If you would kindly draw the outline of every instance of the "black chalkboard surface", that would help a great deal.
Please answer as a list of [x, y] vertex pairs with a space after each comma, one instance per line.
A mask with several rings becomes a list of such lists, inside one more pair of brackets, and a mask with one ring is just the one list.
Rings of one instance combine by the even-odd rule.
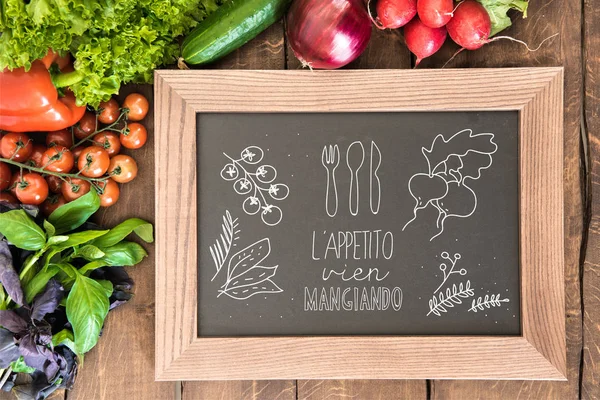
[[502, 112], [352, 113], [297, 113], [247, 114], [205, 113], [197, 115], [198, 203], [198, 336], [301, 335], [520, 335], [518, 173], [518, 112]]

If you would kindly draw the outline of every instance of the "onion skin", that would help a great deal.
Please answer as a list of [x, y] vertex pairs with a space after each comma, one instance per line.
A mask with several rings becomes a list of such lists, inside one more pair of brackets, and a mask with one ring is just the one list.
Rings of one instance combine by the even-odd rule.
[[362, 0], [294, 0], [286, 17], [287, 35], [290, 46], [297, 58], [306, 66], [317, 69], [335, 69], [346, 65], [357, 58], [365, 50], [371, 35], [371, 22], [365, 6]]
[[473, 0], [465, 0], [455, 10], [453, 19], [446, 26], [449, 34], [453, 41], [462, 47], [468, 50], [474, 50], [478, 49], [489, 42], [489, 36], [491, 32], [491, 21], [489, 15], [484, 7], [479, 3]]
[[443, 44], [447, 36], [447, 32], [446, 27], [435, 28], [431, 28], [422, 23], [417, 16], [404, 27], [404, 35], [406, 44], [410, 51], [417, 56], [415, 67], [418, 66], [421, 61], [437, 52]]

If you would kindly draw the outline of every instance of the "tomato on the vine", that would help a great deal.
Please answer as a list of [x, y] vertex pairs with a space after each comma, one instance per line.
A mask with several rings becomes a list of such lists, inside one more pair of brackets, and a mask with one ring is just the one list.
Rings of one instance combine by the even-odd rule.
[[123, 108], [128, 109], [128, 119], [132, 121], [139, 121], [143, 119], [147, 114], [149, 109], [149, 103], [146, 97], [138, 93], [130, 93], [125, 99], [123, 103]]
[[83, 176], [95, 178], [102, 176], [107, 170], [109, 166], [110, 160], [108, 153], [102, 148], [98, 146], [91, 146], [84, 149], [78, 159], [78, 167]]
[[62, 195], [56, 194], [50, 196], [42, 203], [41, 208], [42, 211], [45, 216], [49, 216], [53, 212], [59, 207], [67, 203], [65, 199]]
[[139, 149], [146, 143], [147, 139], [147, 130], [142, 124], [134, 122], [135, 123], [130, 123], [126, 129], [124, 129], [120, 135], [120, 141], [123, 146], [129, 149]]
[[38, 205], [45, 201], [48, 196], [48, 185], [44, 178], [39, 174], [34, 172], [25, 174], [17, 181], [16, 188], [16, 195], [21, 203], [31, 205]]
[[73, 155], [75, 162], [77, 163], [81, 154], [85, 147], [81, 146], [75, 146], [71, 151]]
[[39, 144], [34, 144], [32, 148], [32, 150], [31, 154], [29, 158], [25, 163], [26, 164], [33, 167], [40, 168], [43, 166], [42, 161], [44, 152], [47, 150], [47, 147], [43, 145]]
[[81, 140], [86, 138], [93, 133], [96, 129], [96, 116], [93, 112], [86, 111], [85, 113], [78, 123], [74, 126], [74, 134], [76, 138]]
[[53, 146], [46, 150], [44, 153], [42, 161], [43, 169], [54, 172], [67, 173], [73, 168], [74, 164], [74, 159], [73, 155], [69, 149], [65, 147], [61, 146]]
[[68, 178], [67, 181], [62, 184], [61, 192], [67, 202], [70, 202], [79, 198], [86, 194], [90, 191], [91, 186], [89, 182], [85, 180], [76, 178]]
[[70, 130], [66, 129], [61, 129], [63, 130], [48, 132], [46, 139], [46, 145], [49, 147], [57, 146], [61, 146], [69, 148], [73, 146], [73, 138]]
[[125, 155], [117, 155], [110, 160], [110, 165], [108, 169], [108, 175], [117, 182], [120, 183], [126, 183], [132, 181], [137, 175], [138, 169], [137, 164], [133, 158], [129, 156]]
[[10, 168], [8, 164], [1, 162], [0, 163], [0, 191], [2, 191], [8, 188], [12, 177], [12, 173]]
[[101, 102], [99, 106], [100, 113], [98, 115], [98, 119], [101, 123], [106, 124], [111, 124], [115, 122], [119, 117], [120, 113], [119, 106], [117, 102], [114, 98], [112, 98], [105, 102]]
[[0, 192], [0, 202], [17, 203], [17, 199], [10, 193], [6, 192]]
[[54, 193], [60, 193], [63, 182], [61, 178], [57, 176], [53, 175], [49, 175], [45, 177], [45, 178], [48, 184], [49, 190]]
[[103, 132], [96, 134], [93, 138], [93, 142], [98, 146], [103, 148], [108, 154], [110, 158], [118, 154], [121, 148], [121, 143], [117, 134], [109, 132]]
[[10, 132], [3, 136], [0, 142], [0, 155], [5, 158], [20, 162], [25, 162], [31, 155], [33, 148], [33, 144], [28, 135], [21, 133]]
[[97, 183], [101, 191], [99, 195], [100, 201], [100, 205], [103, 207], [110, 207], [118, 201], [120, 194], [120, 190], [118, 184], [114, 180], [109, 178], [105, 181]]

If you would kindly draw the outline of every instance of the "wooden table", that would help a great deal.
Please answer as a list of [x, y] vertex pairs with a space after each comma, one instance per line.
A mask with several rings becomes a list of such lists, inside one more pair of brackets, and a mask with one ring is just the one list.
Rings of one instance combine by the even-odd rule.
[[[520, 45], [505, 40], [488, 45], [475, 52], [463, 52], [448, 67], [565, 66], [565, 153], [564, 176], [565, 182], [566, 308], [568, 352], [568, 382], [482, 381], [390, 381], [305, 381], [154, 382], [154, 268], [152, 247], [148, 245], [150, 258], [129, 270], [136, 282], [134, 300], [109, 315], [103, 335], [98, 345], [86, 358], [74, 390], [66, 395], [59, 393], [52, 398], [126, 400], [175, 399], [259, 399], [263, 400], [322, 399], [475, 399], [557, 399], [600, 399], [600, 211], [600, 53], [600, 5], [592, 0], [531, 1], [529, 16], [526, 20], [518, 19], [506, 34], [524, 40], [534, 46], [545, 38], [558, 32], [559, 36], [546, 43], [539, 51], [529, 53]], [[212, 68], [269, 69], [296, 69], [300, 65], [286, 45], [283, 23], [279, 22], [253, 41], [217, 64]], [[111, 226], [125, 218], [136, 216], [154, 221], [154, 151], [152, 140], [136, 154], [141, 171], [137, 180], [123, 187], [120, 202], [98, 218], [103, 225]], [[349, 68], [409, 68], [415, 64], [399, 33], [374, 30], [368, 50]], [[421, 68], [440, 68], [457, 48], [448, 44], [437, 56], [423, 62]], [[151, 86], [141, 88], [127, 87], [123, 94], [137, 89], [151, 96]], [[174, 178], [172, 184], [174, 188], [181, 183]], [[150, 116], [147, 123], [150, 133], [152, 125]]]

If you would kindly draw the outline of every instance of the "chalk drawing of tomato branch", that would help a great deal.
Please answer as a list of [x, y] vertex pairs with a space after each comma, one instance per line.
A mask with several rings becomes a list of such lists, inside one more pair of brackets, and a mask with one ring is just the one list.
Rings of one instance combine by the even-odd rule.
[[475, 192], [471, 189], [469, 180], [476, 180], [480, 178], [482, 171], [491, 167], [492, 163], [492, 155], [497, 151], [498, 147], [494, 140], [494, 134], [490, 133], [473, 134], [472, 129], [465, 129], [453, 135], [447, 141], [442, 134], [436, 136], [429, 148], [422, 147], [421, 151], [427, 163], [428, 168], [427, 172], [413, 174], [409, 180], [408, 185], [409, 192], [416, 202], [413, 211], [413, 218], [404, 225], [403, 232], [417, 217], [418, 211], [431, 206], [437, 209], [438, 215], [436, 222], [436, 228], [440, 231], [431, 237], [430, 242], [444, 232], [444, 224], [447, 218], [467, 218], [474, 214], [478, 201]]
[[289, 187], [282, 183], [273, 183], [277, 176], [277, 171], [273, 166], [266, 164], [258, 166], [254, 172], [250, 172], [250, 167], [261, 162], [264, 157], [264, 152], [259, 146], [249, 146], [242, 151], [239, 159], [235, 159], [224, 153], [223, 154], [230, 160], [221, 171], [221, 177], [227, 181], [234, 181], [233, 186], [235, 192], [240, 195], [248, 195], [242, 205], [244, 212], [249, 215], [254, 215], [261, 212], [261, 219], [267, 226], [274, 226], [280, 223], [282, 219], [282, 212], [279, 206], [271, 204], [271, 200], [280, 201], [286, 199], [289, 194]]

